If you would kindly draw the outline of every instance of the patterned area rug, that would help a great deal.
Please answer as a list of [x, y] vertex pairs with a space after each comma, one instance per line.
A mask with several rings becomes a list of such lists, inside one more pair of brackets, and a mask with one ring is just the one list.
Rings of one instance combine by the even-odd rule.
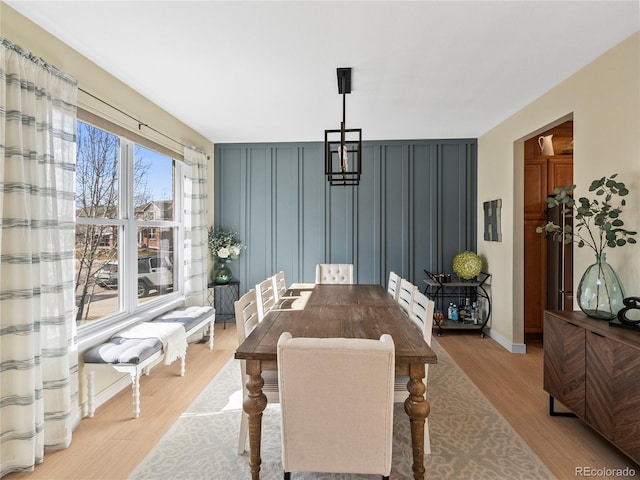
[[[438, 364], [430, 367], [427, 389], [431, 410], [429, 421], [432, 454], [425, 456], [426, 478], [433, 479], [513, 480], [520, 479], [542, 480], [556, 478], [434, 339], [433, 348], [438, 356]], [[203, 391], [129, 477], [130, 480], [250, 479], [250, 474], [248, 453], [236, 455], [242, 398], [239, 365], [232, 359]], [[279, 405], [269, 405], [263, 415], [261, 479], [274, 480], [282, 478], [279, 415]], [[397, 403], [394, 413], [394, 439], [391, 479], [413, 479], [411, 468], [412, 459], [409, 422], [402, 405]], [[297, 480], [349, 480], [379, 478], [370, 475], [298, 473], [291, 476]]]

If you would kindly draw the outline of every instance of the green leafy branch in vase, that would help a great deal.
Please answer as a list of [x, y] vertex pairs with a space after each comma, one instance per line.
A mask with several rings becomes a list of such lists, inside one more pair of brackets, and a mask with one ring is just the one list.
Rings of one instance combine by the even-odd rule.
[[637, 232], [623, 228], [624, 222], [620, 217], [626, 202], [624, 198], [629, 192], [624, 183], [616, 181], [617, 173], [607, 177], [603, 177], [593, 181], [589, 187], [589, 192], [595, 192], [595, 198], [591, 199], [582, 196], [576, 201], [570, 193], [575, 189], [577, 185], [571, 185], [560, 187], [553, 190], [555, 195], [547, 199], [549, 209], [562, 206], [562, 213], [574, 212], [573, 216], [575, 223], [573, 227], [569, 224], [561, 226], [550, 221], [546, 225], [537, 227], [535, 232], [552, 234], [554, 239], [567, 244], [575, 241], [578, 247], [589, 246], [599, 258], [607, 246], [613, 248], [636, 243], [634, 236]]
[[604, 249], [608, 247], [613, 248], [636, 243], [635, 236], [636, 232], [624, 228], [624, 222], [621, 218], [622, 210], [626, 203], [625, 198], [629, 192], [624, 183], [616, 181], [617, 173], [609, 176], [594, 180], [589, 187], [589, 191], [595, 194], [594, 198], [579, 197], [577, 201], [571, 194], [577, 185], [560, 187], [554, 190], [554, 197], [548, 197], [548, 208], [562, 207], [562, 215], [573, 211], [573, 227], [569, 221], [561, 226], [551, 222], [536, 228], [536, 232], [551, 234], [555, 240], [568, 244], [574, 242], [579, 247], [587, 246], [594, 251], [597, 261], [586, 269], [578, 285], [577, 294], [578, 305], [587, 316], [603, 320], [612, 320], [623, 306], [624, 294], [622, 285], [612, 267], [607, 264]]

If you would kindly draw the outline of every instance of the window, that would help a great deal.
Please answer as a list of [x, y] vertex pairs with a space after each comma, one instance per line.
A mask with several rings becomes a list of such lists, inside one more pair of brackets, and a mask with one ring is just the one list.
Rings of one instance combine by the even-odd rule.
[[166, 301], [180, 294], [181, 283], [177, 266], [180, 265], [181, 251], [177, 246], [182, 244], [180, 192], [181, 163], [163, 154], [97, 127], [78, 120], [77, 133], [76, 197], [76, 322], [79, 327], [117, 322], [131, 313]]

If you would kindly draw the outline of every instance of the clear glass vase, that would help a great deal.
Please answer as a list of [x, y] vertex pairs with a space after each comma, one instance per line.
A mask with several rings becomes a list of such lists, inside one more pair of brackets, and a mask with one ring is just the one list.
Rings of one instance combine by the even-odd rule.
[[604, 320], [609, 320], [613, 319], [617, 316], [617, 312], [624, 307], [623, 302], [624, 294], [622, 285], [614, 270], [606, 261], [606, 254], [602, 253], [600, 256], [596, 255], [596, 262], [587, 268], [580, 281], [578, 288], [578, 304], [582, 311], [588, 316], [592, 318]]
[[227, 284], [231, 281], [232, 277], [232, 273], [228, 266], [227, 266], [226, 262], [216, 262], [212, 274], [212, 279], [214, 283], [222, 285]]

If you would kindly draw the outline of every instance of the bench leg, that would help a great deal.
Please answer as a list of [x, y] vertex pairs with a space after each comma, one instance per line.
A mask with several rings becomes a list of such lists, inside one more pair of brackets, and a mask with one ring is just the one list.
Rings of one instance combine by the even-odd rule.
[[210, 350], [213, 350], [214, 338], [214, 331], [215, 315], [211, 321], [210, 320], [209, 331], [209, 346]]
[[139, 372], [135, 371], [130, 374], [132, 380], [133, 410], [133, 417], [138, 419], [140, 412], [140, 397], [139, 393], [140, 385], [140, 376]]
[[95, 397], [94, 375], [96, 373], [92, 370], [89, 370], [87, 376], [88, 400], [88, 415], [91, 419], [94, 416], [95, 410], [94, 395]]
[[180, 358], [180, 376], [184, 376], [185, 375], [186, 367], [186, 351], [184, 356]]

